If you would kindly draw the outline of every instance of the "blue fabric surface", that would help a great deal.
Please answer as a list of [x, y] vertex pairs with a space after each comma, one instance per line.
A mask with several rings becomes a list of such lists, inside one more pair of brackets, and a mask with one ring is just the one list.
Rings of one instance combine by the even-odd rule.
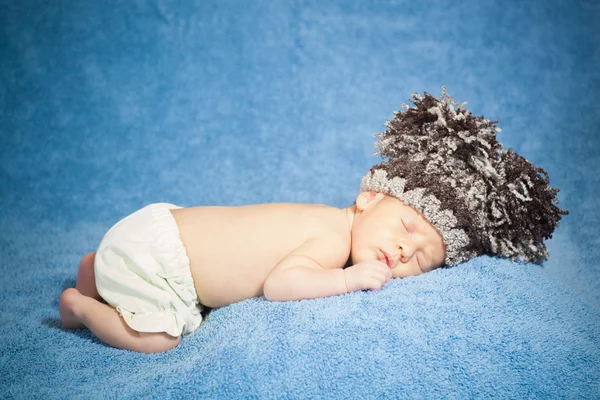
[[[415, 398], [600, 398], [600, 213], [598, 209], [600, 157], [598, 138], [600, 66], [600, 2], [593, 0], [533, 2], [430, 1], [212, 1], [183, 3], [164, 1], [0, 1], [0, 398], [206, 397], [211, 398]], [[499, 120], [501, 142], [549, 172], [552, 186], [560, 188], [560, 206], [570, 211], [548, 244], [550, 259], [540, 267], [482, 256], [457, 267], [391, 282], [380, 291], [355, 293], [330, 298], [280, 303], [257, 298], [212, 311], [201, 328], [168, 354], [146, 355], [109, 348], [86, 330], [64, 331], [60, 324], [57, 301], [63, 289], [73, 286], [81, 256], [96, 249], [104, 233], [118, 220], [151, 202], [169, 202], [185, 206], [216, 204], [227, 205], [287, 201], [349, 206], [356, 196], [361, 176], [376, 162], [372, 137], [414, 91], [439, 95], [443, 84], [457, 101], [468, 101], [473, 114]]]

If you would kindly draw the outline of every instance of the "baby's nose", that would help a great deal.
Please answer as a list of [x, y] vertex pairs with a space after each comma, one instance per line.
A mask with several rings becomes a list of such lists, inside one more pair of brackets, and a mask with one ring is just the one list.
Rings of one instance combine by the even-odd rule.
[[414, 253], [414, 251], [412, 247], [408, 246], [400, 246], [399, 249], [399, 260], [404, 263], [408, 262], [412, 257]]

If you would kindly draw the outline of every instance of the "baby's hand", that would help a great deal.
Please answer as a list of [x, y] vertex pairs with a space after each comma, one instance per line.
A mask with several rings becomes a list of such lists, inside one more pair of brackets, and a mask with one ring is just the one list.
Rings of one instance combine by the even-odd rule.
[[363, 290], [379, 290], [393, 277], [391, 271], [385, 263], [375, 260], [367, 260], [344, 269], [346, 285], [348, 292]]

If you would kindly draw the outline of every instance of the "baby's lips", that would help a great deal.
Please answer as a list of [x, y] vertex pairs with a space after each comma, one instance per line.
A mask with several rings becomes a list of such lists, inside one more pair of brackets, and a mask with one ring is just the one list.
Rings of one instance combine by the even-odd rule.
[[388, 264], [386, 258], [385, 254], [380, 250], [378, 248], [377, 253], [377, 260], [387, 265]]
[[382, 259], [379, 260], [384, 263], [389, 267], [388, 268], [392, 269], [393, 265], [393, 259], [386, 253], [380, 250], [381, 256], [382, 254]]

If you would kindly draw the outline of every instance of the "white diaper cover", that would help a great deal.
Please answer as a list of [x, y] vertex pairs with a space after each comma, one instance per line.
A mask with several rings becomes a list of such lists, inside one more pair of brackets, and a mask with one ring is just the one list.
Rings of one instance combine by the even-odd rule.
[[101, 297], [118, 311], [129, 327], [138, 332], [165, 332], [174, 337], [190, 333], [197, 329], [202, 321], [201, 307], [196, 293], [190, 267], [190, 262], [180, 236], [179, 229], [170, 209], [177, 209], [182, 207], [167, 203], [155, 203], [142, 208], [118, 222], [108, 231], [102, 240], [96, 253], [94, 266], [97, 289]]

